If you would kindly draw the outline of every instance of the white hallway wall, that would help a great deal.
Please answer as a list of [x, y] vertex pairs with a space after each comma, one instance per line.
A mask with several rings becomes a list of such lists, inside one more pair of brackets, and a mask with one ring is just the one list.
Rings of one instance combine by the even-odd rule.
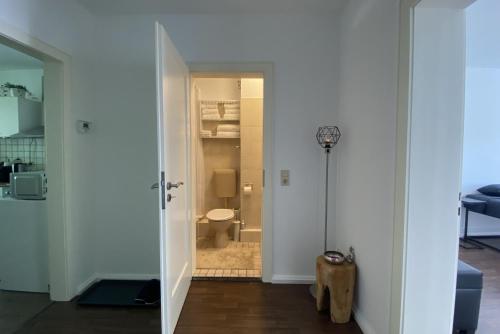
[[[500, 121], [500, 98], [498, 93], [500, 89], [500, 37], [498, 33], [500, 29], [500, 22], [497, 17], [500, 12], [500, 2], [496, 0], [479, 0], [466, 9], [467, 31], [467, 59], [464, 140], [462, 190], [463, 195], [475, 193], [478, 188], [487, 184], [500, 183], [500, 157], [498, 153], [500, 149], [500, 137], [497, 126]], [[500, 235], [500, 219], [472, 213], [470, 215], [469, 234], [484, 235]], [[462, 233], [464, 226], [465, 215], [462, 215]]]
[[[281, 168], [291, 168], [292, 186], [282, 189], [275, 178], [275, 218], [274, 273], [280, 275], [311, 276], [314, 271], [313, 257], [321, 251], [322, 229], [322, 154], [313, 139], [317, 125], [337, 122], [335, 115], [337, 90], [343, 95], [339, 105], [339, 123], [344, 135], [337, 149], [340, 160], [336, 195], [338, 199], [336, 232], [331, 228], [330, 240], [336, 235], [336, 245], [344, 248], [353, 243], [357, 250], [359, 269], [358, 291], [356, 299], [357, 315], [365, 333], [388, 333], [390, 262], [392, 255], [392, 216], [395, 133], [398, 0], [355, 0], [345, 10], [342, 25], [342, 85], [337, 84], [337, 23], [335, 18], [279, 16], [236, 17], [228, 16], [166, 16], [161, 18], [187, 61], [270, 61], [275, 63], [275, 176]], [[96, 119], [96, 156], [90, 149], [93, 138], [75, 136], [72, 148], [84, 159], [74, 161], [75, 184], [80, 202], [72, 210], [76, 219], [72, 235], [80, 236], [72, 253], [81, 259], [72, 280], [80, 283], [94, 271], [124, 273], [157, 273], [157, 219], [154, 196], [148, 189], [156, 174], [155, 115], [153, 32], [154, 17], [100, 17], [96, 23], [101, 50], [95, 72], [89, 71], [90, 49], [86, 29], [92, 30], [94, 19], [71, 2], [22, 0], [14, 3], [3, 0], [0, 18], [74, 55], [74, 118]], [[96, 87], [96, 114], [92, 114], [92, 86]], [[93, 217], [93, 198], [96, 203], [96, 227], [88, 223]], [[363, 211], [357, 207], [360, 194], [369, 200], [363, 201]], [[99, 263], [93, 268], [94, 254]]]
[[93, 38], [94, 16], [73, 1], [61, 0], [0, 0], [0, 21], [41, 40], [63, 51], [72, 57], [71, 70], [71, 108], [68, 123], [68, 141], [64, 144], [70, 157], [69, 167], [73, 176], [70, 182], [69, 206], [71, 214], [71, 223], [68, 227], [69, 242], [69, 263], [71, 272], [69, 278], [71, 289], [76, 292], [76, 287], [94, 273], [94, 250], [96, 246], [94, 235], [94, 186], [95, 170], [93, 149], [95, 141], [91, 135], [85, 136], [78, 135], [73, 125], [77, 119], [93, 120], [94, 114], [94, 79], [92, 75], [93, 63]]
[[339, 123], [344, 136], [338, 152], [336, 236], [336, 244], [344, 249], [351, 245], [355, 247], [358, 269], [357, 292], [355, 296], [356, 317], [365, 334], [382, 334], [389, 333], [389, 316], [392, 261], [396, 128], [396, 108], [398, 49], [398, 0], [352, 0], [346, 7], [341, 18], [340, 57]]
[[322, 250], [322, 241], [323, 153], [315, 141], [315, 133], [318, 126], [335, 123], [337, 80], [337, 23], [335, 17], [327, 16], [258, 15], [250, 16], [215, 15], [168, 15], [159, 17], [149, 16], [105, 16], [98, 19], [100, 53], [96, 81], [97, 85], [98, 127], [96, 160], [104, 165], [97, 174], [96, 202], [98, 246], [98, 270], [126, 274], [157, 273], [159, 269], [158, 246], [158, 231], [155, 193], [148, 189], [156, 176], [156, 156], [154, 54], [154, 23], [157, 19], [164, 24], [183, 57], [189, 62], [274, 62], [274, 175], [277, 176], [280, 169], [291, 169], [291, 187], [280, 187], [278, 178], [274, 178], [274, 278], [313, 278], [315, 265], [314, 259]]

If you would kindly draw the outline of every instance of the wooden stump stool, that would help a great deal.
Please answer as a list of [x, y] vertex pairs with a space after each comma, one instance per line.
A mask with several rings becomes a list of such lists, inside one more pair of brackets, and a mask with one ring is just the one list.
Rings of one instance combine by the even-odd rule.
[[[354, 285], [355, 281], [356, 269], [355, 264], [345, 263], [341, 265], [334, 265], [327, 262], [322, 256], [318, 256], [316, 263], [316, 304], [318, 312], [330, 308], [331, 322], [342, 324], [350, 321], [352, 306]], [[329, 291], [330, 303], [328, 303], [326, 288]]]

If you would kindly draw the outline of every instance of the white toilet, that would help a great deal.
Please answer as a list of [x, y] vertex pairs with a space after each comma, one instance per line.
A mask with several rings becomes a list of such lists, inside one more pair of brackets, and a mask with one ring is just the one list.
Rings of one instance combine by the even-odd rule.
[[236, 194], [236, 171], [233, 169], [216, 169], [214, 172], [214, 181], [215, 193], [218, 198], [225, 198], [225, 208], [214, 209], [205, 214], [209, 221], [210, 227], [215, 231], [215, 238], [214, 243], [216, 248], [223, 248], [227, 246], [229, 238], [228, 231], [233, 222], [235, 214], [233, 209], [227, 209], [227, 203], [228, 199], [234, 197]]

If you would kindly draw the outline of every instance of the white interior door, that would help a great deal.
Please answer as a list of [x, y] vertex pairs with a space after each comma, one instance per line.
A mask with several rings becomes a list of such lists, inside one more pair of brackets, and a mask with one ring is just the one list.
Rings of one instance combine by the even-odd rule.
[[403, 333], [407, 334], [428, 333], [451, 333], [452, 328], [457, 269], [459, 224], [458, 213], [461, 176], [465, 72], [465, 22], [463, 10], [457, 9], [444, 9], [416, 7], [414, 19], [413, 60], [413, 79], [410, 127], [408, 197], [408, 220], [406, 266], [406, 282], [404, 302]]
[[162, 333], [173, 333], [189, 288], [192, 274], [191, 265], [190, 238], [188, 194], [188, 178], [187, 164], [188, 138], [188, 90], [189, 74], [187, 66], [171, 41], [163, 26], [156, 23], [157, 81], [158, 147], [160, 189], [160, 210], [162, 302]]

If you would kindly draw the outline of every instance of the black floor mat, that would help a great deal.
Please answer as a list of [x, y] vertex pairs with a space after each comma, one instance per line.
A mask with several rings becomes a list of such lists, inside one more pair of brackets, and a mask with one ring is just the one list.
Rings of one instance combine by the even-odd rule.
[[[160, 292], [158, 280], [145, 281], [129, 280], [101, 280], [90, 287], [77, 299], [77, 305], [96, 306], [114, 306], [137, 307], [156, 307], [160, 305]], [[158, 285], [158, 289], [153, 288]]]

